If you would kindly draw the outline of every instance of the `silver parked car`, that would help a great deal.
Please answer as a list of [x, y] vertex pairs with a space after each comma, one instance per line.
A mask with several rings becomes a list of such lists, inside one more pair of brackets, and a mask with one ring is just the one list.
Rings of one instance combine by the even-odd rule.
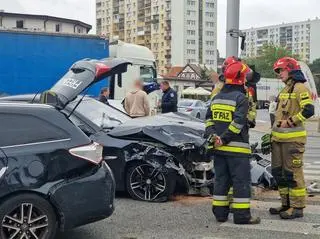
[[178, 103], [178, 111], [185, 114], [195, 117], [199, 119], [205, 120], [207, 109], [206, 103], [200, 100], [190, 99], [180, 99]]

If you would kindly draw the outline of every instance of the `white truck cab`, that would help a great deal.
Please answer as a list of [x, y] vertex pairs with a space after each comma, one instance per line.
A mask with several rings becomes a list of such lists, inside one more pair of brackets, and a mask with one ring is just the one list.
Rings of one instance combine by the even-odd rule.
[[[118, 84], [114, 84], [113, 89], [112, 95], [109, 97], [117, 100], [123, 100], [128, 92], [132, 89], [134, 80], [139, 79], [143, 80], [145, 84], [149, 84], [156, 83], [157, 79], [156, 62], [155, 57], [152, 51], [146, 47], [138, 45], [128, 43], [118, 40], [109, 43], [109, 53], [110, 57], [123, 58], [131, 62], [133, 64], [128, 66], [127, 72], [122, 74], [122, 85], [120, 88]], [[151, 115], [156, 114], [157, 107], [160, 95], [160, 91], [156, 90], [148, 94], [149, 101], [151, 110]]]

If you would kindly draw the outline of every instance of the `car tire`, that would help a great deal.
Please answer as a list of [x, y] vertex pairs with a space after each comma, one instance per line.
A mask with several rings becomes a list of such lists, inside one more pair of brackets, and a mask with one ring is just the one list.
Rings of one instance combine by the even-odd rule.
[[[18, 235], [20, 234], [22, 236], [16, 238], [29, 238], [28, 235], [30, 235], [30, 238], [37, 238], [33, 235], [35, 235], [40, 239], [53, 239], [56, 233], [58, 226], [57, 218], [54, 210], [50, 203], [41, 197], [36, 195], [30, 194], [22, 194], [15, 196], [11, 197], [1, 203], [0, 208], [0, 219], [1, 223], [0, 228], [0, 238], [3, 239], [15, 238], [14, 234]], [[23, 236], [24, 232], [27, 236]]]
[[202, 118], [201, 117], [200, 113], [197, 113], [196, 118], [198, 119]]
[[176, 181], [176, 172], [170, 171], [162, 172], [150, 164], [146, 163], [134, 163], [127, 169], [126, 180], [126, 184], [127, 190], [131, 197], [135, 200], [145, 201], [150, 202], [164, 202], [168, 201], [170, 197], [173, 193], [175, 189]]

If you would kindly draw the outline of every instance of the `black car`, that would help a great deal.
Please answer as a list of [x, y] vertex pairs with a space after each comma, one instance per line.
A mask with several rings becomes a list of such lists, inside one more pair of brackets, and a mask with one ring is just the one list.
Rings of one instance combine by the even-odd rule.
[[[26, 238], [39, 239], [53, 239], [58, 228], [62, 231], [103, 219], [111, 215], [114, 209], [115, 182], [111, 169], [102, 159], [103, 147], [90, 139], [77, 127], [69, 119], [70, 115], [66, 115], [62, 110], [68, 103], [76, 98], [79, 93], [85, 90], [92, 84], [106, 77], [112, 77], [127, 70], [126, 66], [131, 63], [120, 59], [108, 59], [88, 68], [81, 63], [74, 67], [66, 74], [61, 83], [62, 87], [58, 85], [54, 88], [55, 92], [50, 91], [41, 93], [41, 104], [17, 103], [0, 102], [0, 210], [0, 239]], [[72, 78], [76, 75], [77, 79]]]
[[114, 210], [113, 201], [114, 201], [115, 183], [111, 170], [102, 160], [102, 147], [88, 138], [85, 134], [61, 113], [51, 106], [40, 104], [10, 103], [0, 103], [0, 207], [0, 239], [6, 239], [13, 238], [52, 239], [58, 227], [62, 231], [103, 219], [111, 215]]

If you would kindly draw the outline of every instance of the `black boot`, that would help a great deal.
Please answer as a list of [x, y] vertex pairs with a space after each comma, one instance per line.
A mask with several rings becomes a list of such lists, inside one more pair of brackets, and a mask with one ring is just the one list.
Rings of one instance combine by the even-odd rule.
[[282, 207], [274, 208], [269, 208], [269, 213], [273, 215], [278, 215], [282, 212], [286, 211], [290, 208], [286, 206], [280, 206]]
[[289, 209], [280, 213], [280, 217], [283, 219], [291, 219], [300, 218], [304, 216], [303, 213], [303, 209], [301, 208], [289, 208]]
[[212, 209], [212, 211], [215, 217], [218, 222], [226, 222], [228, 219], [229, 211], [229, 209], [230, 211], [229, 206], [223, 207], [219, 207], [213, 206]]

